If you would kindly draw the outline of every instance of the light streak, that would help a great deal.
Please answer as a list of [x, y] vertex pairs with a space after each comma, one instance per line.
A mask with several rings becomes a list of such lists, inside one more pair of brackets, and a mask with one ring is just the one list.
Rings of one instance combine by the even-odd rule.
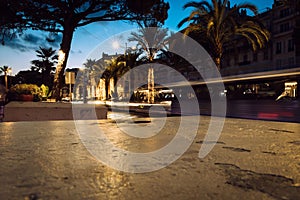
[[[300, 75], [300, 69], [298, 68], [294, 68], [296, 69], [284, 70], [280, 70], [268, 72], [262, 72], [247, 74], [243, 74], [235, 76], [229, 76], [221, 78], [209, 79], [205, 81], [190, 81], [190, 85], [202, 85], [206, 84], [223, 83], [221, 82], [226, 83], [238, 81], [256, 80], [263, 79], [276, 78], [283, 77], [296, 76]], [[164, 86], [172, 87], [185, 86], [185, 83], [183, 82], [179, 82], [175, 83], [171, 83]]]

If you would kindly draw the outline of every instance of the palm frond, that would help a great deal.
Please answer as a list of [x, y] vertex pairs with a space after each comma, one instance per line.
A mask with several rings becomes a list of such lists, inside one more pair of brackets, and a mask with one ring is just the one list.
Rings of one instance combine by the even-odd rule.
[[208, 1], [194, 2], [190, 2], [185, 5], [184, 8], [194, 8], [190, 15], [182, 20], [178, 25], [180, 28], [183, 24], [188, 23], [188, 27], [184, 30], [184, 35], [187, 35], [193, 32], [204, 38], [205, 36], [205, 40], [208, 44], [210, 53], [215, 56], [215, 60], [220, 61], [223, 54], [223, 48], [224, 44], [229, 43], [234, 39], [236, 35], [246, 38], [252, 46], [254, 50], [261, 48], [267, 43], [270, 37], [270, 33], [264, 27], [254, 16], [241, 16], [240, 11], [244, 9], [248, 10], [255, 15], [257, 14], [257, 10], [256, 6], [250, 3], [242, 3], [230, 8], [228, 6], [229, 0], [212, 0], [210, 5]]

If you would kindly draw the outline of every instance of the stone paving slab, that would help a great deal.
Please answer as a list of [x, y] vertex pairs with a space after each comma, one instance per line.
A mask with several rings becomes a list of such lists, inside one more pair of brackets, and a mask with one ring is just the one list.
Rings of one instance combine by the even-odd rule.
[[[184, 200], [201, 199], [300, 199], [300, 124], [236, 119], [227, 119], [221, 135], [218, 141], [203, 141], [211, 117], [201, 116], [198, 132], [196, 137], [189, 149], [176, 161], [170, 165], [158, 171], [137, 174], [118, 171], [107, 166], [93, 157], [87, 150], [83, 144], [73, 121], [8, 122], [0, 123], [0, 199], [119, 199], [140, 199], [144, 200], [171, 199], [180, 199]], [[100, 127], [112, 141], [121, 148], [139, 152], [153, 151], [164, 146], [173, 138], [180, 121], [180, 117], [168, 117], [166, 126], [157, 136], [141, 140], [128, 136], [121, 131], [115, 121], [110, 119], [95, 121], [85, 121], [91, 130]], [[202, 160], [198, 156], [199, 148], [206, 142], [216, 142], [215, 148]], [[158, 123], [161, 118], [148, 118], [139, 121], [138, 125], [145, 126], [142, 122]], [[113, 152], [105, 152], [115, 156], [114, 160], [119, 158]], [[193, 116], [184, 117], [192, 120]]]
[[[5, 105], [4, 112], [4, 116], [3, 121], [11, 122], [22, 121], [35, 121], [56, 120], [73, 120], [72, 103], [54, 102], [24, 102], [14, 101]], [[86, 104], [78, 105], [82, 107], [80, 108], [95, 106], [95, 111], [98, 119], [107, 119], [107, 107], [103, 105]]]

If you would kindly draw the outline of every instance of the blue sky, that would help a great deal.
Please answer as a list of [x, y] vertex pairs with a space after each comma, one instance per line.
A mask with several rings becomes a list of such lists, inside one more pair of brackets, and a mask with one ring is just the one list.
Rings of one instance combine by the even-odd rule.
[[[103, 51], [107, 53], [124, 52], [124, 48], [125, 44], [120, 44], [124, 47], [118, 49], [110, 48], [110, 44], [114, 39], [118, 39], [116, 35], [129, 30], [137, 28], [136, 26], [125, 22], [105, 22], [101, 23], [96, 23], [83, 27], [77, 29], [74, 34], [74, 38], [72, 44], [71, 53], [68, 62], [67, 68], [81, 67], [88, 57], [89, 59], [91, 53], [101, 56]], [[6, 65], [12, 68], [12, 73], [15, 74], [21, 70], [28, 70], [31, 66], [30, 61], [36, 59], [37, 59], [35, 51], [40, 47], [38, 46], [47, 47], [51, 46], [55, 49], [59, 50], [59, 43], [49, 43], [46, 41], [47, 33], [35, 31], [27, 31], [22, 37], [8, 43], [4, 46], [0, 45], [0, 66]], [[178, 22], [189, 14], [188, 10], [184, 11], [182, 8], [184, 4], [191, 0], [167, 0], [170, 4], [169, 17], [165, 22], [165, 27], [166, 27], [173, 31], [178, 31], [177, 26]], [[256, 5], [261, 13], [268, 7], [272, 7], [273, 0], [254, 0], [250, 1], [240, 0], [231, 0], [231, 6], [245, 2], [249, 2]], [[60, 36], [54, 36], [59, 40]], [[122, 42], [120, 43], [125, 43], [125, 38]]]

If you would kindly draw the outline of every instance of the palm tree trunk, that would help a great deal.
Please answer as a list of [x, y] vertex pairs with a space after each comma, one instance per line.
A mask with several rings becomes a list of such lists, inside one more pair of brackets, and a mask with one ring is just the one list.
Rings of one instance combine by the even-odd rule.
[[109, 80], [105, 79], [105, 98], [103, 99], [108, 100], [109, 98], [109, 88], [110, 80], [108, 79]]
[[51, 85], [51, 69], [47, 68], [46, 68], [44, 72], [44, 76], [43, 74], [44, 77], [43, 77], [45, 85], [47, 85], [49, 88]]
[[118, 100], [118, 88], [117, 90], [118, 86], [117, 88], [118, 77], [115, 77], [113, 78], [114, 82], [114, 94], [113, 92], [114, 96], [112, 97], [117, 98], [114, 100]]
[[219, 39], [219, 37], [216, 37], [215, 40], [215, 63], [219, 71], [220, 71], [221, 67], [221, 61], [223, 53], [223, 50], [222, 43]]
[[7, 91], [8, 89], [8, 84], [7, 71], [4, 71], [5, 83], [5, 87]]
[[215, 60], [216, 67], [217, 67], [219, 71], [221, 68], [221, 58], [219, 57], [217, 57], [213, 60]]

